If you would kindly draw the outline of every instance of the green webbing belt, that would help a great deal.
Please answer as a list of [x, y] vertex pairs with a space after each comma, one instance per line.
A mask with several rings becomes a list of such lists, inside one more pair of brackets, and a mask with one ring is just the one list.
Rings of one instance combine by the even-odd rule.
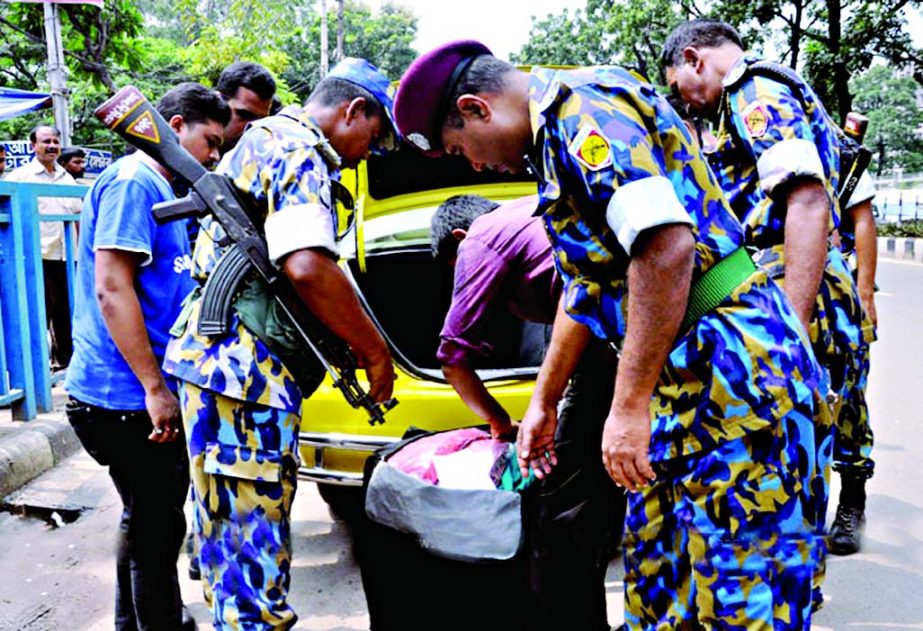
[[751, 275], [756, 271], [756, 267], [745, 248], [741, 247], [711, 267], [698, 279], [691, 285], [687, 308], [680, 329], [680, 335], [684, 334], [704, 315], [718, 306], [738, 287]]

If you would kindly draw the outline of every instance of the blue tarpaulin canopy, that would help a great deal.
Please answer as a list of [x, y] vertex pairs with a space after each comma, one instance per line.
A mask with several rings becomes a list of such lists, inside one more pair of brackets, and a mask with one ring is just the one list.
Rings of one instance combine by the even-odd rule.
[[30, 92], [11, 88], [0, 87], [0, 120], [5, 120], [32, 111], [52, 106], [52, 99], [51, 94]]

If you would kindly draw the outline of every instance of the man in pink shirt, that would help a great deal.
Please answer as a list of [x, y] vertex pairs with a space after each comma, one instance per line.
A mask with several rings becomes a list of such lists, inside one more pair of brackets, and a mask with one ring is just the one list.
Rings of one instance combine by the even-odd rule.
[[[605, 471], [600, 450], [602, 430], [612, 396], [616, 363], [614, 355], [600, 342], [588, 346], [564, 394], [554, 440], [559, 463], [551, 473], [538, 481], [533, 513], [526, 517], [530, 546], [531, 614], [548, 628], [560, 628], [578, 610], [591, 622], [586, 628], [607, 628], [604, 580], [612, 541], [616, 547], [621, 539], [626, 499]], [[509, 414], [491, 395], [473, 368], [475, 356], [489, 356], [494, 348], [490, 325], [504, 309], [522, 320], [552, 325], [558, 308], [562, 286], [541, 217], [536, 217], [537, 196], [524, 197], [501, 205], [479, 196], [463, 195], [446, 200], [432, 217], [431, 242], [435, 258], [455, 267], [453, 298], [441, 334], [437, 356], [446, 378], [469, 408], [490, 424], [492, 436], [510, 436], [515, 432]]]
[[505, 310], [523, 320], [549, 325], [553, 323], [561, 284], [554, 270], [550, 244], [540, 221], [533, 217], [537, 202], [535, 196], [523, 198], [501, 205], [479, 196], [461, 195], [450, 198], [434, 214], [432, 222], [432, 240], [434, 257], [455, 267], [455, 280], [452, 300], [441, 334], [437, 356], [446, 377], [472, 411], [488, 422], [495, 437], [510, 434], [512, 427], [509, 415], [487, 390], [473, 369], [474, 356], [489, 356], [494, 348], [488, 323], [495, 319], [498, 311]]

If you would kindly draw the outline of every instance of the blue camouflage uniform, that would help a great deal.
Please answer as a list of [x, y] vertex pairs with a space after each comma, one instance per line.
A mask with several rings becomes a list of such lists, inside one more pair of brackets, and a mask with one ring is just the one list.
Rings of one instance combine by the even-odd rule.
[[[860, 345], [847, 369], [844, 399], [834, 426], [833, 469], [839, 471], [850, 471], [869, 478], [873, 475], [875, 464], [871, 456], [873, 444], [873, 433], [870, 426], [868, 406], [865, 395], [870, 367], [870, 344], [877, 340], [876, 326], [863, 308], [862, 316]], [[850, 200], [850, 207], [871, 200], [876, 192], [867, 171], [861, 178]], [[855, 235], [845, 222], [840, 226], [841, 250], [848, 260], [855, 255]]]
[[[765, 76], [748, 73], [747, 67], [760, 59], [749, 53], [742, 56], [725, 76], [716, 147], [706, 155], [732, 207], [744, 226], [747, 246], [756, 251], [754, 258], [777, 281], [783, 284], [785, 267], [784, 254], [785, 205], [773, 197], [795, 178], [810, 177], [822, 182], [830, 204], [829, 232], [839, 226], [841, 216], [836, 196], [839, 184], [839, 147], [834, 126], [813, 90], [799, 78], [799, 96], [788, 85]], [[862, 312], [857, 289], [841, 250], [830, 245], [809, 332], [812, 347], [825, 372], [820, 394], [833, 403], [829, 410], [818, 407], [817, 432], [819, 457], [828, 463], [834, 434], [830, 429], [838, 418], [847, 389], [847, 376], [862, 342], [861, 322]], [[825, 514], [829, 494], [829, 472], [827, 468], [823, 477], [825, 482], [817, 495]]]
[[[197, 331], [201, 299], [193, 301], [183, 333], [169, 344], [164, 369], [182, 381], [181, 396], [196, 502], [194, 525], [200, 547], [199, 556], [206, 598], [213, 612], [216, 628], [253, 629], [289, 629], [298, 618], [286, 600], [291, 572], [290, 508], [296, 488], [299, 460], [297, 446], [303, 396], [291, 373], [264, 342], [241, 323], [238, 313], [233, 312], [228, 334], [218, 337], [201, 336]], [[339, 159], [316, 124], [299, 108], [293, 107], [253, 124], [232, 152], [225, 157], [218, 169], [266, 210], [265, 230], [271, 258], [275, 261], [285, 253], [308, 247], [324, 248], [336, 255], [335, 223], [330, 198], [329, 180], [337, 175]], [[204, 283], [223, 252], [219, 244], [225, 233], [211, 217], [204, 219], [195, 247], [193, 277]]]
[[[249, 284], [236, 293], [228, 334], [203, 337], [197, 330], [203, 301], [196, 293], [175, 326], [163, 369], [181, 380], [181, 402], [188, 443], [196, 507], [194, 525], [200, 546], [199, 555], [205, 593], [217, 629], [289, 629], [298, 618], [287, 600], [291, 574], [291, 534], [290, 511], [297, 483], [300, 412], [304, 394], [298, 384], [314, 387], [310, 370], [288, 358], [288, 367], [272, 349], [289, 354], [293, 342], [270, 331], [270, 319], [277, 328], [286, 325], [267, 315], [268, 293]], [[253, 123], [218, 168], [262, 213], [261, 223], [270, 261], [279, 266], [288, 254], [308, 249], [327, 252], [333, 258], [338, 257], [336, 212], [331, 189], [339, 174], [341, 160], [316, 121], [302, 108], [290, 107], [276, 115]], [[365, 59], [345, 58], [326, 76], [355, 84], [370, 93], [384, 109], [382, 134], [375, 142], [375, 150], [393, 150], [397, 138], [393, 132], [392, 89], [387, 78]], [[213, 219], [203, 220], [193, 256], [193, 277], [204, 284], [224, 252], [225, 234]]]
[[652, 432], [649, 454], [658, 480], [630, 496], [625, 538], [626, 622], [630, 628], [679, 628], [696, 623], [724, 628], [807, 628], [811, 617], [812, 577], [823, 554], [822, 519], [814, 492], [825, 463], [817, 459], [813, 418], [820, 371], [788, 299], [764, 271], [754, 269], [743, 251], [744, 233], [695, 142], [673, 109], [647, 84], [619, 68], [601, 67], [566, 71], [534, 69], [530, 77], [530, 117], [537, 150], [532, 158], [540, 175], [540, 207], [554, 251], [557, 268], [565, 283], [564, 302], [568, 315], [588, 326], [596, 336], [620, 345], [626, 331], [628, 267], [635, 238], [646, 229], [669, 224], [687, 224], [696, 240], [693, 284], [718, 263], [742, 256], [752, 270], [723, 301], [678, 335], [651, 400]]
[[[746, 53], [725, 76], [716, 147], [706, 155], [732, 207], [744, 226], [747, 246], [756, 250], [755, 259], [780, 283], [784, 281], [784, 253], [785, 205], [773, 197], [796, 177], [814, 178], [823, 183], [831, 208], [830, 231], [840, 225], [840, 211], [836, 199], [839, 182], [839, 147], [834, 128], [820, 101], [808, 85], [801, 81], [801, 99], [785, 84], [765, 76], [748, 74], [746, 67], [760, 59]], [[828, 390], [841, 401], [844, 393], [846, 365], [862, 343], [862, 312], [856, 287], [843, 255], [837, 247], [830, 247], [809, 334], [817, 357], [825, 368]]]

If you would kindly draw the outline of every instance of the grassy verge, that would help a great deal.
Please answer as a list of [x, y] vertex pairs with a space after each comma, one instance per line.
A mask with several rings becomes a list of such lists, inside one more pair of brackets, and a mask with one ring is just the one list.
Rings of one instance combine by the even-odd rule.
[[877, 227], [878, 236], [893, 237], [923, 238], [923, 220], [906, 221], [889, 223], [879, 223]]

